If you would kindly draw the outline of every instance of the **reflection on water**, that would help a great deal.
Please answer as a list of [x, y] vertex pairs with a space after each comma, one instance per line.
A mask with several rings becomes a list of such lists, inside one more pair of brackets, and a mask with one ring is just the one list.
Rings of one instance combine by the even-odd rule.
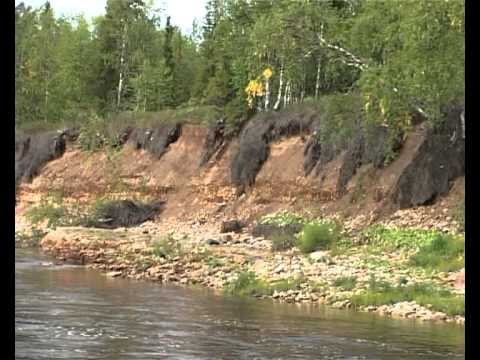
[[54, 267], [43, 266], [44, 258], [37, 254], [16, 249], [16, 293], [15, 326], [16, 359], [241, 359], [464, 359], [464, 328], [457, 325], [425, 323], [406, 320], [393, 320], [371, 315], [304, 305], [293, 305], [246, 299], [225, 298], [206, 291], [161, 286], [156, 284], [118, 279], [110, 279], [92, 270], [74, 266]]

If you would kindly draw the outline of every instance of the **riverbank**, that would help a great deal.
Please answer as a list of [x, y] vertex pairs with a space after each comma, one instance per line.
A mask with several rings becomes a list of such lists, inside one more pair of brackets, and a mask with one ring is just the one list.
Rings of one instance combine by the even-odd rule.
[[[296, 247], [285, 251], [272, 251], [272, 242], [262, 237], [252, 236], [246, 229], [241, 233], [215, 233], [212, 228], [183, 226], [184, 231], [168, 234], [151, 221], [137, 227], [112, 230], [90, 229], [78, 227], [62, 227], [48, 233], [40, 242], [41, 248], [61, 261], [80, 263], [99, 270], [111, 277], [123, 277], [157, 282], [204, 286], [220, 292], [229, 292], [235, 295], [241, 294], [287, 302], [315, 303], [340, 308], [354, 308], [359, 311], [375, 312], [398, 318], [453, 322], [464, 324], [464, 304], [464, 269], [453, 272], [442, 272], [413, 267], [408, 263], [413, 251], [407, 249], [390, 251], [377, 247], [377, 252], [367, 245], [352, 246], [342, 251], [317, 251], [305, 256]], [[177, 224], [176, 229], [182, 228], [181, 224]]]

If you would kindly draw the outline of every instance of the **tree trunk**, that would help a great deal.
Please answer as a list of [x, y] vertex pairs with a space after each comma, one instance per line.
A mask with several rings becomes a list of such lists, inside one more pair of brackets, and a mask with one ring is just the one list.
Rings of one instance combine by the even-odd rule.
[[284, 69], [283, 62], [282, 63], [280, 71], [279, 90], [276, 102], [275, 103], [273, 109], [276, 110], [279, 108], [280, 103], [282, 95], [283, 81], [283, 67]]
[[290, 80], [288, 80], [285, 88], [284, 101], [284, 105], [283, 103], [284, 108], [285, 108], [288, 102], [288, 97], [290, 86]]
[[284, 108], [288, 104], [290, 104], [291, 98], [291, 86], [290, 79], [287, 83], [285, 94]]
[[269, 106], [270, 94], [270, 78], [268, 78], [266, 79], [265, 94], [265, 111], [268, 111]]
[[120, 60], [120, 66], [119, 79], [117, 93], [117, 112], [120, 108], [121, 102], [121, 97], [124, 79], [124, 68], [125, 58], [126, 40], [127, 26], [125, 25], [122, 37], [122, 44]]
[[320, 85], [320, 67], [321, 61], [320, 63], [320, 58], [318, 59], [317, 72], [316, 80], [315, 91], [315, 98], [318, 98], [319, 89]]

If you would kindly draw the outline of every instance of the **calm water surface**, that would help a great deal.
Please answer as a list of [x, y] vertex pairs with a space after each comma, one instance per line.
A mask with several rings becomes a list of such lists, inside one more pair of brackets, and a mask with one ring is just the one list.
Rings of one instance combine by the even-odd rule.
[[269, 300], [233, 299], [215, 295], [208, 291], [161, 286], [157, 284], [109, 278], [93, 270], [70, 266], [48, 267], [41, 264], [49, 260], [36, 252], [16, 249], [15, 337], [16, 359], [279, 359], [464, 359], [464, 328], [458, 325], [425, 323], [408, 320], [395, 320], [342, 310], [330, 310], [320, 307], [273, 303]]

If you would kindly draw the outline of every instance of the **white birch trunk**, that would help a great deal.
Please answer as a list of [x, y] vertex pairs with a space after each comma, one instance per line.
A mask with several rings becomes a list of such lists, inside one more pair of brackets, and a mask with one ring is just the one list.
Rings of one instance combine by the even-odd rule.
[[283, 107], [285, 108], [287, 104], [288, 100], [288, 96], [290, 87], [290, 80], [288, 80], [286, 85], [284, 97], [284, 102]]
[[270, 97], [270, 78], [268, 78], [266, 79], [265, 94], [265, 111], [268, 111], [269, 107]]
[[278, 96], [273, 108], [275, 110], [277, 110], [280, 104], [281, 99], [282, 95], [283, 81], [283, 63], [282, 63], [280, 72], [279, 89]]
[[126, 40], [126, 36], [127, 28], [125, 24], [124, 31], [122, 37], [122, 45], [120, 61], [120, 69], [118, 86], [117, 93], [117, 111], [120, 107], [121, 101], [121, 97], [124, 79], [124, 70], [125, 56]]
[[285, 93], [286, 97], [286, 101], [285, 106], [288, 104], [290, 104], [291, 100], [291, 86], [290, 79], [287, 84], [286, 95]]
[[315, 90], [315, 98], [318, 98], [319, 89], [320, 85], [320, 59], [318, 60], [317, 71], [316, 81]]

